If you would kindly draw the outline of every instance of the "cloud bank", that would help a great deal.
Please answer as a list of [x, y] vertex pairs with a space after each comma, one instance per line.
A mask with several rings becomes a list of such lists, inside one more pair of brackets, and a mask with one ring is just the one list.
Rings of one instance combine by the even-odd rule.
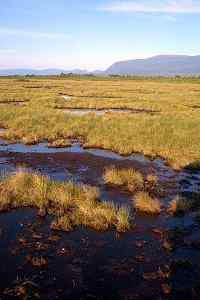
[[102, 7], [102, 10], [109, 12], [140, 13], [157, 13], [178, 14], [200, 14], [200, 1], [194, 0], [160, 0], [155, 1], [148, 0], [150, 1], [146, 1], [140, 0], [142, 1], [116, 1], [112, 2], [109, 4]]

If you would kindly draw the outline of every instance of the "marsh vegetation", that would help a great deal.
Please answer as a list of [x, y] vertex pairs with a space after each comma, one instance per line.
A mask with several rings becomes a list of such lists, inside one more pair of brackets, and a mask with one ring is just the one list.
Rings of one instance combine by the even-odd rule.
[[[24, 81], [15, 78], [11, 79], [0, 78], [0, 100], [1, 104], [0, 126], [9, 128], [4, 137], [12, 141], [18, 140], [29, 144], [47, 140], [52, 141], [71, 137], [80, 138], [86, 146], [109, 149], [124, 155], [139, 152], [154, 157], [158, 156], [162, 157], [173, 167], [178, 168], [199, 162], [199, 103], [199, 79], [151, 79], [91, 78], [71, 77], [61, 78], [57, 77], [41, 78], [28, 78]], [[100, 109], [104, 108], [141, 109], [139, 114], [130, 113], [122, 114], [114, 112], [100, 116], [93, 114], [79, 116], [62, 113], [62, 110], [56, 110], [60, 108], [93, 108]], [[27, 101], [26, 106], [14, 106], [9, 103], [20, 101]], [[62, 95], [74, 96], [71, 100], [67, 101], [63, 99]], [[145, 112], [145, 110], [156, 111], [155, 115]]]
[[0, 211], [3, 212], [18, 208], [29, 207], [33, 207], [38, 209], [40, 215], [52, 214], [55, 215], [56, 219], [52, 224], [52, 228], [55, 229], [67, 231], [71, 230], [76, 226], [83, 226], [90, 227], [97, 230], [105, 230], [114, 227], [119, 231], [125, 231], [130, 229], [130, 214], [128, 208], [124, 207], [117, 207], [113, 202], [104, 202], [100, 201], [100, 195], [98, 189], [90, 186], [82, 185], [76, 185], [72, 182], [58, 183], [50, 180], [46, 177], [41, 175], [28, 173], [20, 169], [16, 174], [4, 178], [0, 183]]
[[[199, 99], [200, 93], [199, 78], [108, 78], [65, 76], [63, 77], [48, 77], [0, 78], [0, 173], [0, 256], [10, 271], [5, 269], [4, 264], [0, 265], [0, 295], [5, 299], [18, 296], [27, 299], [52, 299], [57, 298], [94, 299], [100, 296], [104, 299], [191, 299], [195, 295], [199, 296], [200, 265], [199, 246], [200, 227], [199, 223], [200, 197], [200, 163]], [[94, 111], [80, 115], [71, 114], [69, 109]], [[96, 110], [113, 110], [102, 114], [95, 114]]]

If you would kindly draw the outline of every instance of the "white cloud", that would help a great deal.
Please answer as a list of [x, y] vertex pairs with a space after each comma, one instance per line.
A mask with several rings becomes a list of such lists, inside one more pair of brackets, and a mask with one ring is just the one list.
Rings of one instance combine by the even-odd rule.
[[116, 1], [112, 2], [109, 4], [102, 7], [102, 10], [110, 12], [118, 12], [143, 13], [157, 13], [178, 14], [199, 14], [200, 12], [200, 4], [199, 0], [154, 0], [152, 1], [142, 0], [140, 1]]
[[17, 37], [32, 38], [36, 39], [40, 38], [49, 39], [70, 39], [71, 36], [67, 34], [61, 33], [51, 33], [36, 31], [31, 31], [19, 29], [8, 28], [0, 27], [0, 36], [12, 36]]

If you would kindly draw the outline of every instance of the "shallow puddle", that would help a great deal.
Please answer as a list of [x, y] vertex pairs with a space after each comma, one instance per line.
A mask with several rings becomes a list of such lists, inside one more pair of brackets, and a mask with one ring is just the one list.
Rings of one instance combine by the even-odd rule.
[[64, 109], [66, 108], [62, 109], [61, 110], [65, 113], [81, 116], [86, 115], [90, 113], [93, 113], [98, 116], [101, 116], [108, 113], [135, 113], [148, 113], [153, 114], [156, 112], [137, 109], [123, 109], [117, 108], [105, 109], [101, 109], [89, 108], [91, 109], [85, 108], [72, 108]]
[[[81, 144], [77, 142], [73, 142], [72, 146], [63, 148], [48, 148], [48, 143], [40, 143], [36, 145], [26, 145], [18, 143], [19, 144], [9, 144], [4, 140], [0, 139], [0, 152], [4, 153], [8, 153], [41, 154], [62, 154], [67, 153], [76, 155], [92, 155], [92, 156], [110, 160], [114, 165], [117, 160], [122, 164], [125, 162], [135, 163], [140, 164], [142, 169], [149, 168], [155, 169], [154, 170], [161, 180], [170, 179], [170, 178], [175, 181], [178, 182], [186, 181], [184, 185], [182, 184], [184, 190], [190, 190], [199, 185], [200, 177], [200, 172], [195, 174], [197, 175], [192, 177], [191, 173], [185, 171], [177, 172], [170, 167], [166, 165], [164, 160], [158, 158], [156, 159], [151, 159], [141, 154], [134, 154], [127, 156], [123, 156], [108, 150], [89, 148], [84, 148]], [[82, 168], [82, 165], [79, 167]]]
[[94, 156], [100, 157], [113, 160], [138, 162], [144, 165], [153, 164], [155, 165], [161, 177], [169, 177], [174, 176], [175, 172], [169, 167], [165, 163], [162, 159], [157, 159], [151, 160], [143, 155], [141, 154], [134, 154], [127, 156], [123, 156], [108, 150], [88, 148], [84, 148], [81, 144], [77, 142], [73, 143], [71, 147], [57, 148], [48, 148], [48, 143], [42, 143], [35, 145], [30, 146], [22, 144], [11, 144], [7, 145], [6, 141], [0, 140], [0, 151], [4, 152], [33, 153], [65, 153], [90, 154]]
[[[200, 192], [200, 171], [194, 174], [190, 171], [183, 170], [179, 172], [174, 171], [170, 166], [166, 165], [165, 161], [159, 158], [155, 159], [151, 159], [141, 154], [134, 154], [127, 156], [123, 156], [114, 152], [107, 150], [91, 148], [85, 148], [78, 142], [73, 142], [72, 145], [73, 146], [61, 148], [49, 148], [47, 143], [41, 143], [31, 146], [18, 143], [19, 144], [9, 144], [4, 140], [0, 139], [0, 152], [8, 153], [41, 154], [59, 154], [65, 153], [77, 155], [92, 155], [92, 156], [110, 160], [114, 165], [117, 160], [122, 164], [126, 162], [137, 163], [141, 165], [141, 169], [152, 168], [153, 172], [163, 181], [167, 180], [171, 180], [171, 184], [179, 183], [180, 192], [190, 195], [193, 191]], [[80, 164], [80, 169], [85, 167]], [[7, 129], [1, 129], [1, 132], [3, 132]]]
[[82, 116], [91, 113], [93, 113], [99, 116], [103, 115], [107, 113], [135, 113], [135, 111], [134, 110], [126, 109], [103, 109], [99, 110], [95, 109], [80, 109], [73, 108], [69, 109], [63, 109], [63, 112], [75, 115]]
[[[58, 148], [48, 147], [48, 143], [41, 143], [34, 145], [25, 145], [20, 143], [14, 144], [9, 144], [4, 140], [2, 140], [2, 144], [4, 141], [5, 145], [5, 146], [1, 145], [0, 147], [0, 151], [10, 152], [31, 153], [58, 153], [62, 152], [79, 153], [89, 153], [93, 155], [116, 160], [121, 160], [121, 161], [125, 160], [138, 161], [142, 163], [147, 163], [150, 161], [148, 158], [141, 154], [135, 154], [127, 156], [123, 156], [114, 152], [107, 150], [92, 148], [84, 148], [79, 142], [75, 142], [71, 144], [73, 145], [69, 147]], [[160, 159], [155, 159], [154, 161], [158, 163], [160, 167], [164, 167], [165, 163]]]
[[72, 97], [67, 95], [63, 95], [62, 98], [66, 100], [71, 100], [72, 98]]

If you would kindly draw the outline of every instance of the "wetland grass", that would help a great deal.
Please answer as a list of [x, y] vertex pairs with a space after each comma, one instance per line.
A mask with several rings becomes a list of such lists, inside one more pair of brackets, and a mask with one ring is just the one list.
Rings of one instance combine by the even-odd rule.
[[130, 229], [130, 215], [128, 209], [124, 207], [118, 207], [110, 202], [103, 202], [100, 200], [99, 191], [97, 188], [86, 185], [77, 185], [72, 182], [60, 183], [50, 180], [48, 177], [37, 174], [33, 174], [20, 170], [14, 174], [2, 179], [0, 183], [0, 211], [3, 212], [12, 209], [27, 207], [37, 208], [40, 215], [50, 214], [56, 218], [52, 223], [52, 229], [67, 231], [71, 230], [77, 226], [85, 226], [99, 231], [111, 229], [115, 227], [118, 231], [125, 231]]
[[146, 214], [159, 214], [161, 211], [161, 204], [159, 200], [155, 198], [153, 198], [146, 192], [138, 192], [135, 196], [133, 200], [133, 203], [136, 210]]
[[130, 217], [131, 217], [130, 213], [130, 209], [127, 207], [123, 207], [119, 208], [119, 209], [117, 213], [117, 230], [120, 232], [124, 232], [130, 229]]
[[143, 176], [140, 172], [136, 171], [135, 170], [130, 168], [128, 169], [118, 169], [113, 166], [113, 167], [106, 168], [103, 177], [106, 184], [110, 184], [118, 186], [121, 186], [127, 189], [132, 192], [145, 189], [144, 188], [144, 180]]
[[158, 187], [158, 178], [157, 176], [153, 174], [149, 174], [145, 177], [141, 172], [137, 171], [132, 168], [122, 168], [120, 169], [113, 166], [106, 168], [103, 175], [104, 182], [109, 185], [118, 186], [128, 190], [129, 191], [133, 193], [140, 191], [148, 191], [155, 192], [157, 187]]
[[[97, 147], [110, 150], [125, 155], [137, 152], [154, 157], [160, 156], [176, 169], [191, 165], [199, 168], [199, 163], [193, 163], [199, 161], [200, 134], [199, 125], [200, 112], [199, 107], [199, 78], [187, 78], [159, 78], [96, 78], [81, 77], [61, 78], [57, 77], [47, 78], [34, 77], [25, 81], [14, 78], [0, 78], [0, 100], [1, 104], [0, 125], [9, 129], [3, 136], [11, 141], [20, 141], [27, 144], [37, 143], [44, 140], [50, 141], [56, 144], [58, 140], [66, 139], [70, 137], [81, 138], [88, 147]], [[126, 108], [140, 110], [139, 114], [127, 113], [126, 115], [115, 113], [108, 116], [96, 116], [92, 114], [81, 116], [73, 116], [54, 109], [60, 105], [69, 108], [76, 108], [80, 107], [89, 108]], [[5, 102], [19, 101], [27, 101], [25, 107], [6, 104]], [[73, 100], [65, 101], [61, 97], [65, 94], [73, 96]], [[150, 114], [142, 110], [158, 111], [156, 114]]]

